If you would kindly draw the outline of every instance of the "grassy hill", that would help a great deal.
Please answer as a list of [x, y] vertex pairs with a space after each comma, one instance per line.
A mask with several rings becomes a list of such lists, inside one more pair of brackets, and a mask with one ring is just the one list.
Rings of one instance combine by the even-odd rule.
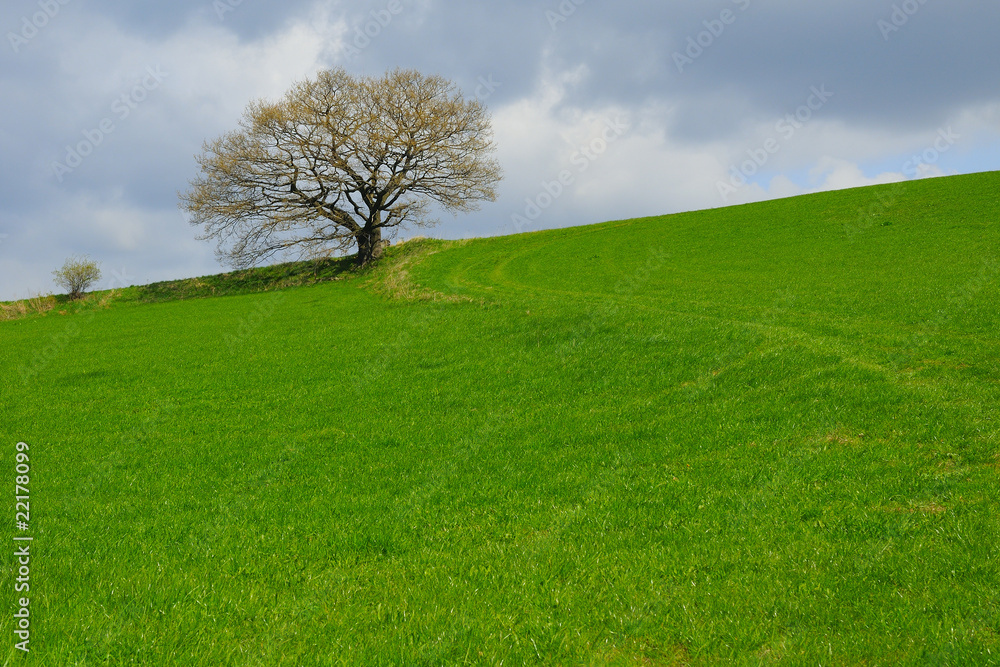
[[[1000, 172], [822, 194], [717, 210], [464, 242], [415, 242], [396, 247], [378, 270], [357, 274], [342, 266], [296, 267], [125, 291], [104, 302], [0, 323], [0, 432], [12, 463], [16, 441], [30, 443], [32, 651], [27, 658], [12, 649], [10, 664], [67, 665], [608, 664], [612, 665], [997, 664], [1000, 660], [1000, 449], [1000, 289]], [[10, 613], [0, 619], [0, 636], [13, 637]], [[9, 555], [2, 563], [13, 580], [17, 565]]]

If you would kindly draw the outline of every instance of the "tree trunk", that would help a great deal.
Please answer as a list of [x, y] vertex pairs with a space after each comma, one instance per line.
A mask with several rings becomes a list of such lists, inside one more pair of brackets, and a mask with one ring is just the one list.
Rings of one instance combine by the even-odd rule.
[[358, 252], [356, 261], [358, 266], [364, 266], [381, 258], [383, 253], [384, 247], [381, 234], [381, 227], [366, 228], [358, 231], [357, 238]]

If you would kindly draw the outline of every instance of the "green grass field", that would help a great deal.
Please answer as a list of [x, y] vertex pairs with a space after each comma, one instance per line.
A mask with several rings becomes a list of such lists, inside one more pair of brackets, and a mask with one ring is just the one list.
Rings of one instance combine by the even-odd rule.
[[971, 665], [1000, 664], [1000, 336], [1000, 172], [814, 195], [732, 208], [463, 242], [413, 242], [394, 248], [381, 267], [359, 276], [338, 264], [313, 285], [254, 291], [289, 283], [241, 282], [226, 296], [184, 299], [184, 286], [127, 289], [108, 305], [57, 309], [0, 324], [1, 439], [12, 493], [16, 442], [31, 445], [31, 653], [14, 650], [14, 497], [8, 496], [6, 607], [0, 626], [9, 665]]

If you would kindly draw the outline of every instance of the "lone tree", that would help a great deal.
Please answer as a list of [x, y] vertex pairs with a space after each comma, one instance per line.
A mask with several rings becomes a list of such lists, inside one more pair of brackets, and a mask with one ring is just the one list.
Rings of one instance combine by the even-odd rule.
[[217, 241], [217, 256], [236, 268], [250, 267], [273, 255], [297, 251], [300, 257], [322, 257], [357, 246], [357, 264], [364, 265], [381, 257], [383, 232], [407, 223], [425, 227], [437, 223], [426, 216], [431, 201], [452, 212], [475, 210], [481, 200], [494, 201], [502, 172], [493, 155], [495, 148], [488, 112], [480, 101], [467, 101], [450, 81], [409, 70], [397, 70], [378, 78], [355, 78], [341, 69], [320, 72], [315, 79], [299, 82], [277, 104], [258, 100], [247, 107], [239, 129], [206, 144], [197, 159], [202, 171], [181, 199], [193, 225], [204, 227], [200, 239]]
[[71, 300], [75, 300], [81, 298], [87, 289], [101, 277], [101, 272], [98, 264], [87, 257], [72, 257], [67, 259], [62, 268], [53, 272], [55, 283], [67, 291]]

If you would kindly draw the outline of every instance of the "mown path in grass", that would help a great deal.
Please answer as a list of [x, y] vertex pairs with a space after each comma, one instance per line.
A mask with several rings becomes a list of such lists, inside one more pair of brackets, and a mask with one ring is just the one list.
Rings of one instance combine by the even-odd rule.
[[[427, 244], [407, 266], [405, 280], [381, 275], [260, 294], [152, 304], [120, 304], [108, 310], [0, 323], [4, 441], [31, 443], [34, 532], [32, 664], [991, 664], [999, 654], [997, 452], [1000, 367], [997, 332], [998, 174], [989, 174], [786, 200], [745, 207], [452, 244]], [[12, 637], [9, 614], [0, 633]]]

